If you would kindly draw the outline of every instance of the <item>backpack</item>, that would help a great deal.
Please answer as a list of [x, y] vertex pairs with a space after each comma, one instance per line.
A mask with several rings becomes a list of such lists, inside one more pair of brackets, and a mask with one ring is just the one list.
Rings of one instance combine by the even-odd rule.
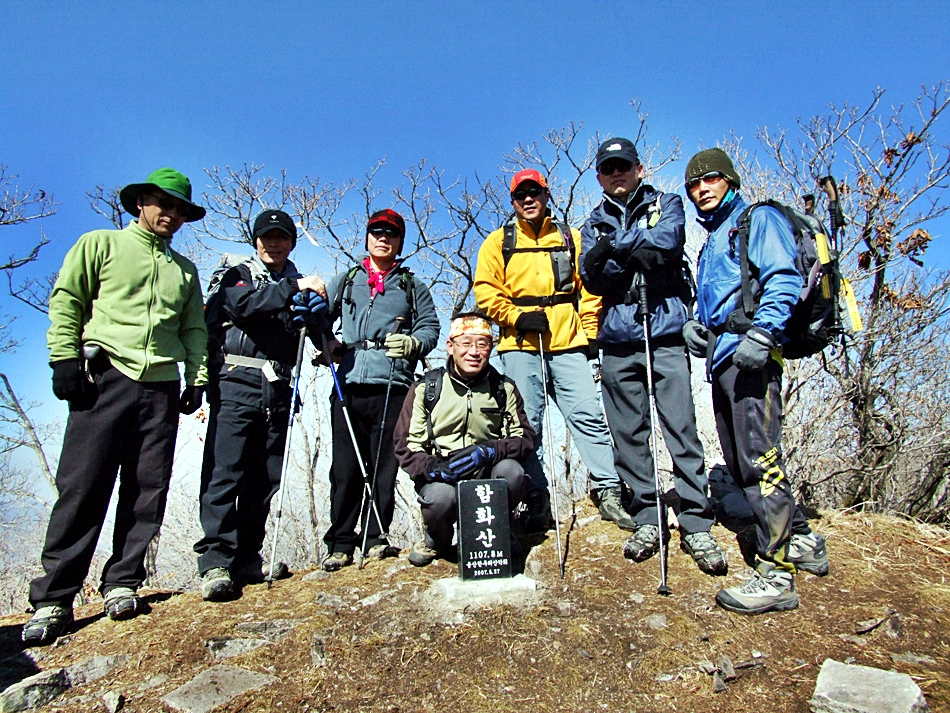
[[[567, 302], [575, 303], [575, 308], [580, 295], [573, 288], [576, 263], [575, 246], [570, 229], [564, 222], [552, 221], [565, 244], [554, 247], [538, 247], [516, 248], [517, 238], [514, 220], [510, 221], [503, 226], [502, 252], [505, 270], [515, 252], [548, 252], [551, 256], [554, 277], [555, 291], [553, 295], [530, 297], [516, 297], [511, 300], [515, 306], [545, 307]], [[568, 260], [561, 258], [566, 253]]]
[[[440, 398], [446, 366], [427, 371], [423, 376], [424, 386], [423, 404], [426, 421], [428, 445], [437, 451], [436, 455], [441, 456], [435, 440], [431, 419], [431, 413]], [[505, 377], [492, 368], [488, 374], [490, 392], [506, 424], [511, 418], [506, 408], [507, 396], [505, 389]]]
[[219, 356], [223, 359], [222, 351], [224, 342], [224, 335], [231, 323], [226, 318], [222, 310], [223, 295], [219, 292], [224, 275], [232, 268], [243, 265], [248, 267], [255, 288], [264, 283], [271, 281], [271, 276], [253, 256], [226, 253], [222, 256], [209, 281], [205, 302], [205, 321], [208, 329], [209, 339], [209, 355], [215, 357]]
[[767, 205], [779, 211], [791, 225], [797, 249], [795, 265], [803, 279], [803, 288], [784, 331], [788, 341], [783, 348], [783, 357], [787, 359], [800, 359], [820, 352], [844, 331], [838, 308], [837, 298], [842, 280], [837, 252], [830, 249], [826, 231], [818, 218], [773, 200], [766, 200], [747, 207], [740, 215], [736, 226], [729, 233], [731, 250], [735, 251], [738, 244], [741, 278], [741, 306], [727, 317], [726, 331], [742, 334], [750, 329], [761, 295], [761, 289], [748, 256], [748, 246], [751, 212], [760, 206]]

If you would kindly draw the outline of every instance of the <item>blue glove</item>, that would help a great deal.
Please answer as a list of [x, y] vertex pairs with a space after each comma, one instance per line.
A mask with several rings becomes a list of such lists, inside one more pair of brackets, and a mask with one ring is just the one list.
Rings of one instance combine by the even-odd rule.
[[733, 362], [741, 371], [758, 371], [764, 369], [768, 362], [772, 350], [776, 345], [775, 340], [769, 332], [759, 327], [751, 327], [741, 339], [733, 356]]
[[317, 293], [307, 290], [294, 295], [292, 308], [294, 325], [298, 328], [306, 326], [310, 331], [319, 331], [325, 328], [326, 324], [327, 300]]
[[450, 456], [445, 469], [458, 480], [474, 477], [480, 471], [485, 467], [494, 464], [496, 455], [496, 448], [486, 445], [472, 445], [454, 452]]

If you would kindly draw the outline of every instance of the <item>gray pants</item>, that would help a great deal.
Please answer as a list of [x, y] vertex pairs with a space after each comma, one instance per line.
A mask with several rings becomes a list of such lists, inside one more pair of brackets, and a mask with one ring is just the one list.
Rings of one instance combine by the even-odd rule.
[[[638, 524], [657, 524], [656, 494], [653, 472], [653, 455], [649, 446], [650, 412], [645, 350], [641, 347], [625, 353], [617, 351], [605, 351], [602, 361], [602, 389], [604, 406], [614, 443], [614, 457], [618, 474], [631, 491], [633, 499], [629, 510]], [[706, 493], [707, 482], [702, 446], [697, 433], [694, 405], [692, 400], [688, 357], [682, 344], [653, 346], [652, 359], [657, 411], [664, 439], [672, 458], [675, 490], [679, 498], [677, 518], [684, 533], [709, 532], [714, 515]]]
[[[427, 544], [440, 551], [448, 549], [451, 545], [454, 533], [454, 526], [458, 518], [457, 489], [455, 485], [442, 482], [425, 483], [418, 490], [417, 499], [420, 504], [427, 535]], [[513, 513], [524, 497], [528, 483], [524, 469], [518, 461], [511, 459], [503, 459], [492, 468], [491, 479], [504, 479], [507, 483], [509, 511]]]

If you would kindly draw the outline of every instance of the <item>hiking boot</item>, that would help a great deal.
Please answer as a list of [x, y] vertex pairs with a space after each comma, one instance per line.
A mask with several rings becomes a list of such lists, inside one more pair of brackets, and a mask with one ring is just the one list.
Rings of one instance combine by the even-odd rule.
[[789, 541], [787, 559], [795, 565], [797, 569], [819, 576], [826, 576], [829, 572], [829, 565], [824, 536], [812, 532], [806, 535], [792, 534]]
[[104, 595], [104, 612], [111, 620], [125, 620], [133, 618], [143, 611], [143, 602], [134, 590], [128, 587], [118, 586], [110, 589]]
[[642, 562], [649, 559], [659, 551], [660, 543], [660, 528], [654, 525], [639, 525], [633, 535], [627, 539], [623, 546], [623, 556], [636, 562]]
[[377, 544], [369, 548], [365, 555], [365, 559], [370, 560], [380, 560], [398, 556], [399, 552], [399, 548], [394, 547], [387, 542]]
[[799, 597], [795, 591], [793, 574], [784, 570], [776, 569], [774, 564], [763, 562], [750, 580], [739, 586], [721, 589], [716, 596], [717, 604], [727, 610], [744, 614], [757, 614], [773, 611], [787, 611], [799, 607]]
[[604, 488], [592, 492], [592, 498], [598, 507], [602, 519], [616, 523], [619, 528], [633, 532], [637, 529], [636, 523], [631, 516], [622, 505], [620, 487], [614, 488]]
[[432, 563], [438, 556], [438, 552], [435, 548], [431, 547], [424, 541], [420, 541], [414, 545], [409, 554], [408, 559], [411, 564], [417, 567], [423, 567]]
[[66, 633], [73, 621], [73, 613], [71, 607], [54, 604], [37, 607], [33, 615], [24, 625], [21, 632], [21, 638], [26, 646], [43, 646], [51, 644], [58, 638]]
[[353, 560], [352, 554], [344, 552], [333, 552], [325, 558], [322, 564], [322, 568], [328, 572], [334, 572], [352, 564]]
[[[268, 576], [270, 568], [268, 564], [259, 561], [257, 562], [250, 562], [234, 570], [234, 578], [246, 584], [261, 584], [268, 580]], [[274, 563], [274, 568], [272, 580], [277, 580], [287, 578], [291, 576], [289, 568], [287, 564], [279, 561]]]
[[234, 597], [235, 591], [234, 584], [227, 568], [221, 567], [213, 568], [202, 574], [200, 578], [201, 586], [200, 586], [202, 598], [205, 601], [217, 602], [226, 601]]
[[525, 533], [538, 533], [545, 532], [555, 525], [551, 514], [549, 493], [544, 489], [529, 490], [525, 498], [525, 503], [527, 514], [525, 521]]
[[725, 553], [719, 546], [709, 532], [697, 532], [681, 536], [680, 548], [693, 558], [701, 571], [712, 576], [723, 576], [727, 574], [728, 568], [728, 561]]

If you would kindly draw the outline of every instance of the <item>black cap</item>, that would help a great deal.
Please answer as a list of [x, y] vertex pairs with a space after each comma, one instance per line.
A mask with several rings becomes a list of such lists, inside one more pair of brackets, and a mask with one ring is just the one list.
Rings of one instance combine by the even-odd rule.
[[602, 143], [597, 152], [596, 156], [595, 165], [599, 168], [602, 163], [612, 158], [617, 158], [628, 161], [634, 166], [641, 165], [636, 147], [630, 140], [620, 137], [616, 137], [608, 140]]
[[291, 238], [294, 247], [296, 244], [297, 236], [296, 227], [290, 216], [286, 213], [280, 210], [273, 209], [264, 211], [258, 215], [254, 222], [252, 237], [252, 244], [256, 244], [256, 239], [262, 236], [271, 230], [276, 229], [281, 231]]

